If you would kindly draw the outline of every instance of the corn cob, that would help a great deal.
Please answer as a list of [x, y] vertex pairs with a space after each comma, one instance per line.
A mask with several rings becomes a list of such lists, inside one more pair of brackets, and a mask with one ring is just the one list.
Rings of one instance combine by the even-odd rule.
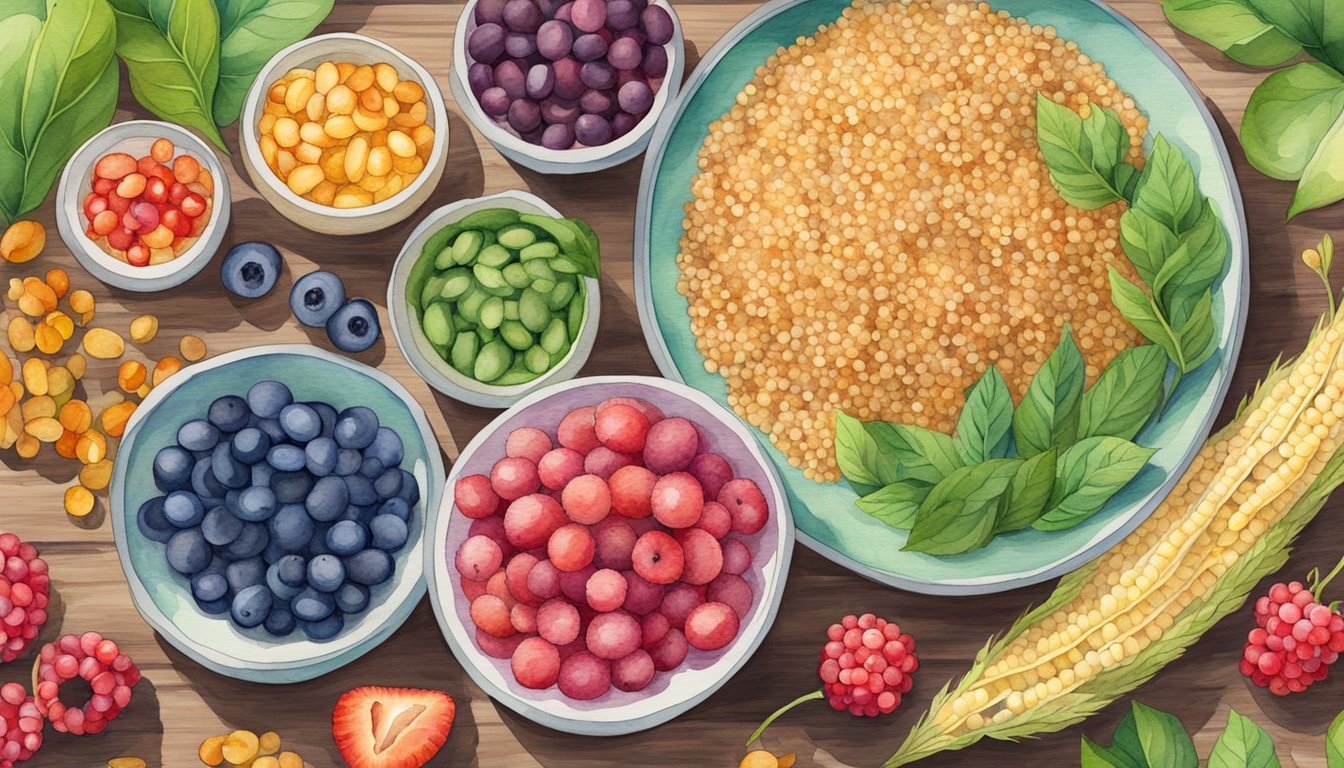
[[1283, 566], [1292, 540], [1322, 507], [1329, 493], [1344, 482], [1344, 452], [1335, 453], [1344, 436], [1344, 312], [1334, 319], [1322, 320], [1304, 352], [1294, 362], [1274, 368], [1230, 424], [1207, 441], [1173, 491], [1147, 521], [1097, 561], [1063, 578], [1048, 601], [1023, 616], [1001, 637], [990, 641], [955, 687], [945, 686], [886, 767], [900, 766], [942, 751], [964, 748], [985, 737], [1009, 740], [1060, 730], [1083, 720], [1142, 683], [1180, 655], [1219, 619], [1238, 608], [1259, 579]]

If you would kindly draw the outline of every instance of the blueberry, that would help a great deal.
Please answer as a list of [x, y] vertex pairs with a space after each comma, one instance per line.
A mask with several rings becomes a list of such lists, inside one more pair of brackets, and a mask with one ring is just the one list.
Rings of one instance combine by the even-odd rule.
[[235, 541], [243, 529], [243, 522], [233, 515], [225, 507], [216, 507], [205, 513], [201, 523], [201, 531], [207, 542], [215, 546], [225, 546]]
[[228, 613], [231, 606], [231, 601], [227, 597], [212, 601], [195, 600], [198, 606], [204, 613], [210, 615], [219, 615]]
[[340, 447], [361, 450], [367, 448], [374, 440], [380, 425], [378, 417], [371, 409], [361, 406], [356, 406], [341, 412], [336, 422], [334, 438]]
[[313, 519], [322, 522], [329, 522], [340, 516], [350, 502], [350, 497], [346, 482], [351, 478], [328, 477], [317, 480], [306, 499], [305, 506], [308, 513]]
[[304, 404], [316, 411], [321, 422], [321, 429], [319, 433], [320, 437], [333, 437], [335, 424], [338, 418], [338, 413], [335, 408], [324, 402], [308, 402]]
[[294, 401], [292, 393], [286, 385], [277, 381], [269, 380], [259, 382], [251, 387], [247, 394], [246, 401], [253, 413], [265, 420], [276, 419], [283, 408]]
[[164, 502], [163, 512], [168, 521], [178, 528], [185, 529], [200, 525], [204, 516], [205, 510], [199, 498], [193, 493], [189, 491], [174, 491], [167, 496]]
[[330, 615], [335, 608], [334, 599], [331, 594], [319, 591], [311, 587], [305, 587], [291, 601], [291, 609], [296, 617], [302, 621], [319, 621]]
[[248, 522], [243, 524], [242, 530], [237, 538], [223, 549], [223, 553], [233, 560], [238, 560], [256, 556], [265, 550], [269, 542], [269, 536], [265, 527], [256, 523]]
[[350, 505], [341, 516], [340, 521], [351, 521], [359, 524], [367, 528], [368, 525], [377, 514], [377, 506], [367, 506], [361, 507]]
[[280, 579], [288, 586], [299, 587], [305, 586], [307, 577], [306, 560], [302, 555], [290, 554], [282, 558], [275, 564]]
[[364, 506], [376, 503], [379, 499], [371, 481], [361, 475], [351, 475], [342, 479], [347, 487], [349, 503], [358, 506]]
[[307, 575], [308, 583], [314, 588], [324, 592], [335, 592], [345, 580], [346, 575], [344, 566], [341, 560], [333, 554], [323, 554], [312, 558], [308, 563], [308, 571]]
[[278, 507], [275, 495], [269, 487], [263, 486], [253, 486], [242, 491], [238, 504], [238, 516], [247, 521], [254, 522], [265, 521], [274, 515]]
[[331, 527], [332, 523], [319, 523], [315, 525], [313, 536], [308, 545], [305, 551], [308, 557], [310, 558], [325, 554], [330, 554], [330, 550], [326, 543], [326, 535]]
[[275, 596], [283, 601], [292, 600], [301, 590], [300, 586], [287, 584], [283, 579], [279, 566], [279, 561], [269, 567], [266, 573], [266, 585]]
[[222, 574], [210, 572], [203, 572], [191, 577], [191, 588], [193, 597], [198, 601], [214, 601], [225, 597], [229, 589], [228, 581]]
[[403, 481], [397, 497], [407, 502], [409, 506], [413, 507], [419, 503], [421, 496], [419, 484], [415, 477], [405, 470], [401, 470], [403, 477]]
[[373, 547], [388, 552], [394, 552], [402, 548], [408, 539], [409, 533], [406, 522], [401, 518], [391, 514], [380, 514], [374, 518], [370, 525], [371, 537], [371, 543]]
[[274, 603], [263, 624], [264, 629], [270, 634], [278, 637], [282, 637], [293, 632], [297, 625], [296, 619], [290, 609], [284, 605]]
[[344, 564], [349, 580], [366, 586], [372, 586], [382, 583], [391, 577], [394, 565], [392, 557], [386, 552], [376, 549], [366, 549], [344, 559]]
[[227, 489], [240, 489], [249, 485], [251, 477], [250, 470], [242, 463], [232, 456], [231, 442], [222, 442], [214, 449], [211, 459], [211, 472], [219, 483]]
[[345, 520], [334, 524], [327, 534], [326, 538], [327, 544], [333, 555], [342, 556], [342, 557], [352, 555], [364, 549], [368, 538], [365, 528], [357, 522]]
[[231, 452], [234, 458], [243, 463], [250, 465], [257, 463], [265, 457], [271, 446], [271, 440], [265, 433], [255, 427], [248, 427], [236, 432], [231, 442]]
[[225, 571], [225, 576], [231, 589], [236, 593], [250, 586], [264, 584], [267, 567], [262, 558], [254, 556], [229, 563]]
[[217, 500], [223, 498], [227, 490], [215, 477], [212, 471], [212, 459], [208, 456], [197, 460], [193, 468], [191, 478], [191, 490], [204, 500]]
[[172, 568], [181, 574], [189, 576], [201, 571], [211, 562], [211, 548], [198, 528], [189, 528], [174, 533], [167, 543], [165, 552], [167, 561]]
[[257, 242], [243, 242], [231, 248], [224, 259], [221, 269], [221, 279], [226, 289], [242, 298], [255, 299], [264, 296], [274, 288], [283, 265], [281, 255], [275, 247], [267, 243]]
[[276, 470], [267, 463], [258, 463], [251, 466], [250, 471], [250, 481], [252, 486], [261, 486], [270, 487]]
[[404, 499], [399, 497], [388, 500], [381, 505], [378, 511], [378, 515], [391, 515], [400, 519], [404, 522], [409, 521], [411, 510], [409, 503]]
[[362, 612], [369, 604], [369, 593], [366, 588], [352, 583], [346, 583], [336, 592], [335, 599], [337, 608], [345, 614], [356, 614]]
[[288, 552], [298, 552], [307, 546], [313, 535], [314, 527], [312, 520], [303, 506], [296, 504], [288, 504], [281, 507], [267, 522], [267, 528], [272, 542]]
[[290, 553], [273, 540], [270, 540], [262, 554], [262, 560], [269, 566]]
[[302, 504], [312, 490], [314, 483], [312, 477], [305, 472], [299, 471], [277, 471], [272, 475], [270, 485], [279, 504]]
[[232, 433], [247, 427], [251, 414], [247, 404], [243, 398], [231, 395], [227, 395], [219, 398], [212, 402], [207, 411], [209, 422], [215, 426], [222, 432]]
[[295, 316], [302, 324], [312, 327], [324, 327], [329, 319], [345, 302], [346, 293], [344, 284], [338, 276], [331, 272], [322, 270], [306, 275], [295, 282], [290, 295], [290, 307]]
[[325, 641], [335, 638], [344, 627], [344, 620], [342, 615], [336, 611], [323, 619], [315, 622], [299, 621], [298, 626], [310, 640], [317, 642]]
[[194, 458], [191, 453], [178, 446], [170, 446], [159, 451], [155, 457], [152, 471], [155, 482], [159, 489], [165, 493], [190, 488]]
[[372, 304], [363, 299], [356, 299], [347, 303], [331, 316], [326, 325], [326, 330], [329, 338], [335, 347], [342, 352], [353, 353], [361, 352], [373, 346], [380, 337], [381, 329], [377, 314]]
[[362, 465], [363, 459], [358, 450], [341, 448], [338, 453], [337, 464], [333, 474], [340, 476], [346, 476], [357, 473]]
[[367, 458], [362, 460], [358, 475], [369, 480], [373, 480], [384, 472], [386, 468], [382, 461], [376, 458]]
[[339, 450], [335, 441], [327, 437], [320, 437], [305, 445], [306, 465], [307, 471], [315, 476], [322, 477], [332, 474], [337, 467]]
[[373, 442], [363, 453], [365, 458], [375, 458], [382, 462], [385, 467], [393, 467], [400, 466], [404, 458], [404, 445], [397, 433], [387, 427], [380, 427]]
[[230, 613], [232, 620], [238, 625], [245, 628], [250, 628], [262, 624], [271, 609], [273, 601], [272, 593], [263, 584], [257, 584], [238, 591], [233, 600]]
[[145, 538], [160, 543], [167, 543], [178, 529], [168, 520], [164, 513], [164, 507], [165, 497], [155, 497], [143, 503], [140, 507], [137, 514], [137, 521], [138, 529]]
[[216, 426], [204, 420], [193, 420], [182, 425], [177, 434], [178, 445], [189, 451], [204, 451], [212, 449], [219, 440], [220, 432]]
[[287, 440], [287, 436], [279, 424], [278, 420], [273, 419], [261, 419], [255, 426], [267, 435], [271, 440], [273, 444], [283, 442]]
[[306, 456], [303, 449], [297, 446], [289, 444], [281, 444], [271, 448], [266, 457], [266, 462], [276, 469], [285, 472], [296, 472], [303, 469], [306, 465]]
[[279, 418], [280, 425], [292, 441], [300, 443], [306, 443], [316, 438], [321, 434], [322, 424], [320, 417], [313, 408], [305, 404], [291, 404], [282, 409]]
[[373, 481], [374, 489], [380, 500], [386, 500], [398, 496], [403, 482], [402, 470], [398, 468], [390, 468], [380, 475]]

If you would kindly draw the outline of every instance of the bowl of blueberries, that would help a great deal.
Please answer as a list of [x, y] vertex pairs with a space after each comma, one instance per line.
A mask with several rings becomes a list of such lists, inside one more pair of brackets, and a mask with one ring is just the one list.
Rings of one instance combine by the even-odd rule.
[[109, 507], [118, 551], [138, 612], [173, 646], [210, 670], [238, 679], [279, 684], [308, 680], [338, 668], [376, 647], [402, 624], [426, 590], [423, 569], [425, 510], [432, 509], [445, 482], [441, 453], [422, 410], [399, 384], [377, 370], [307, 345], [259, 347], [225, 354], [187, 369], [147, 397], [129, 424], [116, 461]]
[[454, 98], [474, 126], [508, 159], [545, 174], [576, 174], [602, 170], [633, 159], [646, 149], [659, 116], [678, 93], [684, 69], [683, 39], [679, 21], [667, 0], [471, 0], [464, 8], [456, 28], [450, 84]]

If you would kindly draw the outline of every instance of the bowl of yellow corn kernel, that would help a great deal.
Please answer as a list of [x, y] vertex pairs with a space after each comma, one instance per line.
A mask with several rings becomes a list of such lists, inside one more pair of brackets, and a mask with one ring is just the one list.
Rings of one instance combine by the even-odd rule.
[[259, 73], [245, 102], [241, 125], [243, 163], [258, 193], [286, 218], [313, 231], [339, 235], [360, 234], [380, 230], [404, 220], [428, 198], [442, 176], [447, 157], [447, 115], [443, 97], [430, 74], [416, 62], [387, 44], [359, 34], [337, 33], [308, 38], [277, 53]]

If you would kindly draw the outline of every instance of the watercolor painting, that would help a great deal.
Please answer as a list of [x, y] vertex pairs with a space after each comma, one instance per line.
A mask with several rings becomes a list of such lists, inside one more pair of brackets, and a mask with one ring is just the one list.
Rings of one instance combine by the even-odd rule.
[[1344, 482], [1344, 325], [1332, 235], [1344, 232], [1344, 5], [1331, 0], [777, 0], [755, 3], [651, 0], [6, 0], [0, 11], [0, 324], [0, 768], [313, 768], [735, 766], [739, 768], [1051, 765], [1090, 768], [1344, 768], [1344, 703], [1331, 670], [1344, 650], [1338, 487]]

